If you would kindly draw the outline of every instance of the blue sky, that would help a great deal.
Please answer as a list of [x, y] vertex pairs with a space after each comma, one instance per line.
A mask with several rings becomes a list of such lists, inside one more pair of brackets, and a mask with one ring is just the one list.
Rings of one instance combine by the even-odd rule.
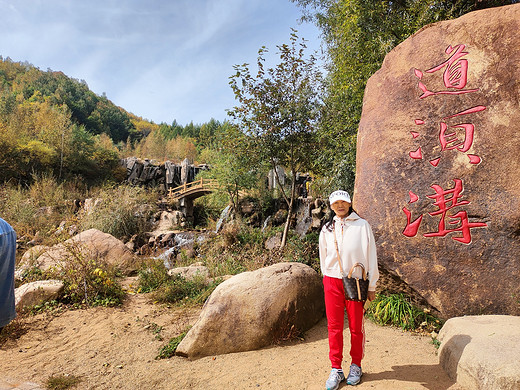
[[292, 27], [298, 30], [298, 35], [308, 40], [309, 52], [320, 49], [319, 33], [316, 27], [308, 23], [300, 24], [301, 10], [289, 0], [21, 0], [0, 0], [0, 55], [16, 61], [27, 61], [42, 70], [61, 71], [73, 78], [85, 80], [96, 94], [105, 93], [114, 103], [135, 114], [158, 123], [164, 122], [171, 124], [174, 119], [180, 124], [207, 122], [211, 117], [221, 121], [227, 118], [225, 111], [236, 104], [228, 79], [233, 72], [233, 65], [245, 63], [255, 64], [258, 50], [263, 44], [271, 50], [268, 65], [276, 65], [276, 45], [288, 43]]

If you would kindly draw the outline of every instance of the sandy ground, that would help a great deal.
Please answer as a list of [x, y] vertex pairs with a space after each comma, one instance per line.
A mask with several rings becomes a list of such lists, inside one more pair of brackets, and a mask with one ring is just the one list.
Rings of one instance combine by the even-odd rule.
[[[291, 341], [257, 351], [207, 357], [192, 361], [179, 357], [160, 360], [155, 359], [160, 348], [189, 325], [195, 323], [199, 309], [173, 308], [151, 304], [144, 295], [131, 295], [122, 308], [94, 308], [86, 310], [66, 311], [58, 315], [41, 314], [24, 319], [25, 334], [16, 340], [10, 340], [0, 348], [0, 378], [37, 383], [43, 388], [48, 377], [55, 375], [78, 375], [83, 379], [76, 389], [323, 389], [329, 370], [326, 320], [322, 319], [314, 328], [306, 332], [304, 340]], [[367, 320], [365, 325], [367, 335], [366, 356], [363, 362], [364, 377], [358, 389], [399, 389], [460, 390], [458, 386], [451, 381], [439, 365], [436, 350], [429, 337], [403, 332], [399, 329], [378, 326]], [[348, 359], [348, 329], [345, 340]], [[349, 388], [344, 382], [340, 389]], [[345, 361], [346, 369], [350, 361]]]

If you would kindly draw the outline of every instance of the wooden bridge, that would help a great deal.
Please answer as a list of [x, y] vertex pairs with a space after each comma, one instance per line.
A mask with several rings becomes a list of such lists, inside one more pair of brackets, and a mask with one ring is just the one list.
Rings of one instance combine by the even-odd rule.
[[218, 184], [216, 180], [210, 179], [204, 179], [201, 179], [193, 182], [187, 183], [177, 187], [169, 189], [168, 194], [168, 198], [171, 200], [190, 199], [194, 199], [212, 192], [218, 188]]

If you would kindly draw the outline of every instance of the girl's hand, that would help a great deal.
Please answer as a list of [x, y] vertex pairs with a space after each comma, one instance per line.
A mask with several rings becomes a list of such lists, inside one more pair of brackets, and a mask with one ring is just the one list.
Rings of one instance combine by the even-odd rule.
[[371, 301], [375, 300], [376, 295], [375, 291], [368, 291], [368, 293], [367, 297], [369, 301]]

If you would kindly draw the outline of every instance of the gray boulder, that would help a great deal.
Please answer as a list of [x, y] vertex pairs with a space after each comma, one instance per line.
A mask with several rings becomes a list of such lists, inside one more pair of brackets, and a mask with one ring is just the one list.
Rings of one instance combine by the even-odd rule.
[[520, 338], [520, 317], [496, 315], [488, 315], [486, 316], [469, 316], [452, 318], [446, 322], [439, 334], [438, 339], [441, 343], [439, 350], [440, 363], [451, 379], [467, 389], [486, 389], [515, 390], [520, 389], [520, 349], [518, 345]]
[[300, 263], [280, 263], [254, 271], [235, 275], [218, 286], [205, 304], [198, 320], [177, 348], [177, 355], [192, 358], [258, 349], [283, 339], [298, 331], [303, 332], [311, 328], [323, 316], [324, 310], [323, 288], [321, 278], [312, 268]]
[[282, 238], [282, 234], [279, 232], [273, 236], [269, 238], [265, 241], [264, 245], [267, 250], [274, 250], [279, 248], [281, 244]]

